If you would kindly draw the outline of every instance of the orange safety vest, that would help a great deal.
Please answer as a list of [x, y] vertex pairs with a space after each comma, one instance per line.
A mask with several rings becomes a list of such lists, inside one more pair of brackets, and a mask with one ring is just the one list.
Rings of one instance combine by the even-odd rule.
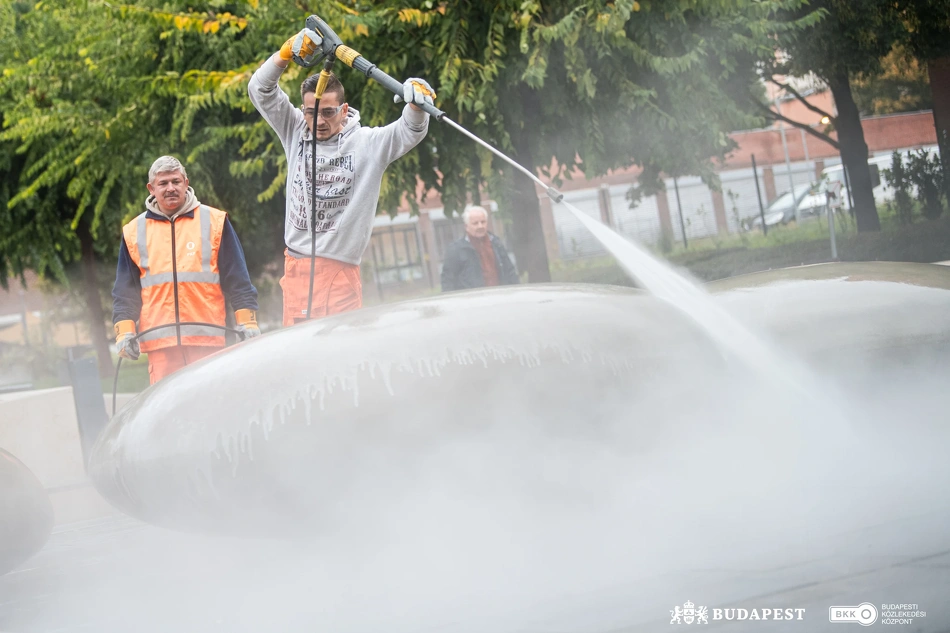
[[205, 326], [189, 325], [175, 326], [176, 322], [201, 322], [225, 326], [225, 301], [220, 284], [218, 256], [226, 213], [201, 204], [191, 217], [183, 215], [169, 221], [149, 219], [145, 211], [123, 227], [123, 235], [132, 260], [139, 267], [143, 303], [139, 321], [139, 333], [163, 324], [171, 324], [145, 334], [138, 339], [141, 351], [146, 352], [178, 345], [224, 347], [224, 330]]

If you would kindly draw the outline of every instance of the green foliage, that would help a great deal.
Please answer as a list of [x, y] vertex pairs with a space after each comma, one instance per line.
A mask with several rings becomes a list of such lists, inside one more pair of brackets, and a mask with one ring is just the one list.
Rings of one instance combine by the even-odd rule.
[[[264, 190], [278, 175], [279, 165], [258, 149], [269, 140], [265, 125], [246, 99], [246, 83], [262, 52], [270, 47], [270, 13], [253, 2], [226, 5], [216, 0], [195, 4], [182, 1], [115, 4], [98, 0], [45, 0], [34, 5], [20, 2], [0, 7], [0, 29], [7, 35], [0, 44], [0, 98], [4, 124], [0, 136], [0, 168], [4, 175], [0, 196], [0, 277], [2, 281], [29, 268], [67, 280], [62, 271], [81, 256], [76, 233], [81, 224], [93, 235], [96, 255], [111, 260], [117, 250], [121, 225], [143, 210], [148, 166], [161, 154], [176, 154], [185, 162], [200, 200], [229, 210], [238, 229], [277, 225], [259, 249], [245, 243], [251, 266], [259, 268], [279, 250], [281, 203], [261, 204], [249, 189]], [[273, 2], [267, 6], [278, 13], [290, 3]], [[253, 157], [256, 169], [241, 162], [242, 156]], [[264, 30], [248, 28], [255, 16]]]
[[[177, 0], [121, 4], [98, 0], [42, 0], [36, 3], [0, 3], [0, 110], [3, 114], [0, 142], [0, 284], [30, 268], [71, 288], [70, 280], [82, 280], [85, 313], [103, 374], [110, 370], [105, 313], [101, 305], [113, 278], [107, 271], [118, 250], [121, 225], [143, 210], [148, 167], [159, 154], [175, 154], [184, 158], [200, 200], [230, 211], [237, 230], [254, 229], [254, 239], [243, 241], [252, 273], [280, 252], [282, 207], [279, 201], [262, 205], [228, 173], [228, 166], [254, 134], [245, 128], [261, 123], [246, 99], [244, 87], [251, 63], [268, 42], [265, 29], [256, 43], [248, 32], [249, 17], [258, 10], [256, 1], [234, 5], [215, 0], [195, 4]], [[275, 177], [277, 169], [269, 165], [242, 184], [261, 190]]]
[[[885, 114], [930, 108], [932, 103], [926, 65], [927, 60], [950, 54], [950, 40], [945, 36], [950, 28], [950, 4], [944, 0], [865, 0], [856, 3], [849, 0], [814, 0], [808, 5], [824, 18], [813, 23], [807, 28], [782, 33], [777, 41], [783, 53], [776, 62], [765, 67], [769, 74], [804, 76], [811, 72], [826, 80], [842, 73], [850, 78], [855, 100], [862, 114]], [[803, 9], [789, 13], [788, 17], [801, 19]]]
[[919, 150], [908, 155], [906, 165], [900, 152], [894, 152], [890, 169], [882, 170], [886, 183], [895, 190], [894, 206], [901, 224], [908, 224], [912, 221], [914, 206], [911, 196], [912, 192], [916, 192], [917, 200], [925, 218], [935, 220], [943, 213], [945, 193], [945, 175], [943, 165], [940, 158], [923, 150]]
[[930, 60], [950, 55], [950, 38], [946, 37], [950, 29], [950, 4], [945, 0], [902, 0], [898, 3], [905, 9], [904, 22], [906, 29], [905, 41], [910, 50], [919, 60]]
[[932, 97], [926, 65], [909, 54], [906, 46], [896, 45], [881, 61], [880, 73], [860, 76], [853, 80], [852, 87], [855, 101], [862, 115], [880, 115], [923, 110], [932, 108]]
[[[799, 76], [815, 73], [826, 80], [844, 72], [853, 75], [863, 73], [870, 74], [877, 73], [881, 67], [881, 60], [905, 34], [901, 3], [890, 0], [863, 0], [859, 3], [848, 0], [813, 0], [807, 9], [820, 11], [823, 18], [804, 29], [786, 32], [778, 40], [786, 55], [774, 68], [778, 73]], [[800, 18], [805, 10], [801, 8], [789, 14], [790, 18]]]
[[882, 175], [888, 186], [894, 189], [895, 195], [893, 203], [900, 224], [910, 224], [913, 220], [913, 206], [910, 191], [913, 184], [909, 174], [903, 163], [903, 158], [900, 152], [895, 151], [892, 156], [891, 168], [882, 170]]
[[919, 150], [910, 154], [907, 167], [908, 177], [917, 190], [917, 197], [925, 217], [929, 220], [935, 220], [943, 213], [944, 207], [943, 199], [944, 195], [944, 180], [945, 176], [942, 163], [939, 158], [923, 150]]

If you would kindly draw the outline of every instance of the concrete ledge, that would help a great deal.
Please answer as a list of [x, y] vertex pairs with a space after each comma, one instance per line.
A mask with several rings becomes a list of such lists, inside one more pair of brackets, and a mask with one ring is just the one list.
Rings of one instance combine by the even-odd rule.
[[78, 427], [71, 386], [51, 389], [23, 392], [0, 396], [0, 445], [15, 456], [35, 474], [47, 489], [85, 483], [85, 474]]

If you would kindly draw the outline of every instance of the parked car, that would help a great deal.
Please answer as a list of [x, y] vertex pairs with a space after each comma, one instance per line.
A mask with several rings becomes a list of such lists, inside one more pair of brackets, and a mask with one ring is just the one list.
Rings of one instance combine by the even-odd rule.
[[[766, 226], [773, 226], [787, 223], [795, 219], [797, 208], [801, 214], [803, 201], [817, 190], [817, 185], [808, 183], [798, 185], [790, 192], [785, 192], [773, 201], [764, 211], [764, 218]], [[748, 229], [762, 228], [762, 216], [758, 215], [749, 218]]]
[[[871, 175], [873, 196], [876, 204], [880, 205], [892, 200], [895, 192], [881, 175], [882, 170], [891, 169], [893, 152], [870, 157], [868, 162]], [[843, 166], [839, 164], [824, 168], [821, 175], [822, 191], [826, 191], [829, 186], [835, 181], [841, 182], [842, 198], [842, 207], [850, 210], [850, 201], [848, 197]], [[929, 154], [938, 155], [938, 147], [934, 145], [921, 148]], [[899, 150], [906, 163], [907, 158], [914, 150]]]
[[799, 212], [802, 217], [806, 217], [819, 216], [825, 213], [828, 203], [827, 194], [824, 188], [820, 185], [815, 185], [813, 190], [807, 195], [802, 200], [799, 204]]

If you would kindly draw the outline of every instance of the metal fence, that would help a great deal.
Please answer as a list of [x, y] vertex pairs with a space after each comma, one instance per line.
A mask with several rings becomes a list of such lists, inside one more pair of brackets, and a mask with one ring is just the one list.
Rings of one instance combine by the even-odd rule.
[[372, 278], [380, 297], [384, 296], [386, 286], [417, 283], [432, 285], [433, 281], [429, 277], [429, 272], [425, 262], [422, 245], [414, 222], [384, 227], [378, 227], [374, 230], [368, 250], [372, 267]]
[[[664, 180], [674, 240], [682, 242], [684, 230], [688, 241], [718, 234], [713, 196], [713, 192], [696, 176]], [[606, 187], [613, 228], [625, 236], [647, 244], [657, 244], [662, 236], [657, 196], [645, 197], [632, 209], [626, 196], [632, 185], [622, 184]], [[752, 168], [744, 168], [719, 173], [728, 233], [738, 232], [742, 220], [759, 215], [759, 208]], [[566, 208], [556, 205], [554, 209], [554, 218], [561, 259], [572, 259], [604, 254], [603, 247]], [[598, 188], [565, 192], [565, 200], [592, 217], [600, 219], [601, 214]], [[791, 181], [796, 185], [817, 182], [815, 161], [802, 161], [790, 164]], [[789, 171], [784, 164], [771, 165], [776, 198], [790, 190]], [[758, 179], [764, 205], [768, 206], [764, 169], [759, 166]], [[825, 167], [837, 164], [841, 160], [825, 159]], [[679, 205], [676, 193], [677, 187], [679, 191]]]

